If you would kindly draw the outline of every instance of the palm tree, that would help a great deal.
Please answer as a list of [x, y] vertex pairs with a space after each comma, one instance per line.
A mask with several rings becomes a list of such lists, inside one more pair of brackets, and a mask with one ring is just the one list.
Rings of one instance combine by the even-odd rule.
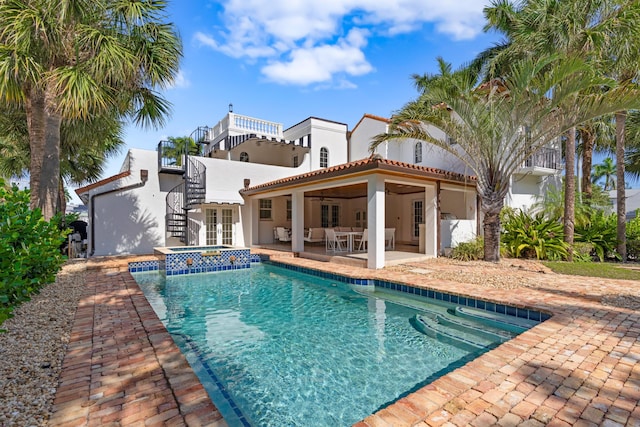
[[592, 180], [595, 183], [604, 177], [604, 191], [616, 189], [616, 182], [615, 178], [617, 169], [614, 163], [612, 158], [608, 157], [603, 160], [603, 162], [594, 166], [594, 170]]
[[628, 113], [626, 125], [625, 129], [627, 133], [625, 142], [628, 149], [625, 153], [625, 170], [632, 178], [636, 179], [640, 178], [640, 111], [634, 110]]
[[[67, 190], [62, 183], [81, 185], [97, 180], [103, 172], [108, 158], [118, 153], [124, 142], [122, 135], [123, 124], [117, 117], [101, 116], [85, 120], [63, 121], [61, 129], [61, 173], [58, 197], [61, 212], [65, 211]], [[30, 164], [30, 147], [26, 122], [26, 114], [23, 110], [7, 109], [0, 109], [0, 136], [0, 161], [0, 174], [23, 178], [28, 176]]]
[[[612, 53], [612, 46], [627, 46], [627, 53], [629, 44], [637, 46], [638, 21], [640, 16], [640, 6], [637, 1], [621, 0], [593, 0], [588, 2], [560, 0], [527, 0], [517, 4], [510, 0], [496, 0], [484, 11], [488, 22], [485, 30], [496, 30], [508, 38], [501, 45], [479, 55], [477, 61], [484, 61], [484, 68], [490, 71], [503, 71], [505, 65], [516, 59], [533, 55], [560, 53], [570, 55], [578, 55], [605, 75], [611, 67], [603, 64], [603, 59], [620, 55]], [[564, 216], [565, 224], [565, 241], [572, 245], [573, 239], [573, 219], [575, 184], [574, 180], [569, 178], [575, 175], [574, 157], [575, 143], [575, 131], [571, 130], [567, 136], [565, 150], [566, 166], [565, 181], [566, 211]], [[589, 174], [592, 161], [593, 141], [589, 134], [582, 134], [582, 144], [583, 164]], [[585, 186], [589, 191], [589, 184], [587, 180]]]
[[47, 220], [59, 209], [57, 205], [60, 175], [60, 154], [61, 128], [63, 120], [84, 120], [107, 113], [130, 118], [141, 126], [160, 125], [169, 110], [169, 104], [155, 91], [171, 83], [178, 70], [181, 53], [181, 42], [173, 24], [165, 22], [166, 3], [162, 1], [136, 1], [100, 0], [73, 2], [58, 0], [25, 0], [20, 2], [0, 1], [0, 103], [17, 106], [26, 110], [30, 149], [30, 168], [31, 206], [42, 208], [43, 215]]
[[[605, 95], [594, 92], [583, 96], [586, 90], [602, 85], [613, 85], [613, 81], [591, 75], [589, 66], [579, 59], [551, 56], [542, 58], [520, 60], [512, 64], [506, 78], [477, 86], [476, 74], [472, 70], [462, 69], [436, 80], [414, 101], [408, 103], [392, 117], [389, 132], [376, 136], [370, 147], [372, 151], [383, 141], [412, 139], [427, 141], [461, 159], [477, 176], [477, 190], [482, 202], [485, 254], [485, 260], [498, 261], [500, 257], [500, 215], [513, 173], [519, 168], [522, 162], [570, 128], [587, 120], [615, 110], [616, 105], [634, 105], [638, 103], [631, 91], [614, 89]], [[444, 131], [447, 138], [431, 131], [434, 127]], [[450, 145], [448, 137], [455, 139], [458, 144]]]
[[169, 137], [168, 139], [169, 145], [163, 147], [162, 152], [163, 156], [168, 159], [171, 159], [171, 165], [182, 166], [183, 157], [188, 146], [189, 155], [200, 155], [200, 146], [190, 137]]

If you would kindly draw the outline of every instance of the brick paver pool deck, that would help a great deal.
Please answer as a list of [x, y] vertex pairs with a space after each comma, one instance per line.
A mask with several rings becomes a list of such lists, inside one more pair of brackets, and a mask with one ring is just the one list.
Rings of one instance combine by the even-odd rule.
[[[529, 272], [539, 285], [534, 288], [498, 289], [434, 279], [427, 274], [381, 270], [375, 271], [299, 258], [283, 258], [278, 261], [355, 277], [378, 278], [543, 311], [553, 315], [550, 319], [355, 424], [359, 427], [414, 426], [598, 426], [640, 426], [640, 313], [630, 309], [602, 304], [603, 299], [640, 298], [640, 282], [591, 278]], [[226, 425], [194, 374], [126, 269], [126, 259], [95, 264], [90, 271], [85, 294], [80, 302], [50, 422], [52, 426]]]

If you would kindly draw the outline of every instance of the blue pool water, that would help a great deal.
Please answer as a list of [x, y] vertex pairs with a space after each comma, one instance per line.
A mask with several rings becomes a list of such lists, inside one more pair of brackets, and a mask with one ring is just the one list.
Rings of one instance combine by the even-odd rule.
[[445, 339], [437, 339], [420, 332], [411, 321], [417, 315], [445, 313], [449, 307], [396, 295], [392, 291], [356, 292], [348, 285], [268, 265], [258, 265], [246, 270], [168, 277], [155, 273], [138, 273], [134, 275], [154, 309], [194, 368], [218, 408], [231, 426], [348, 426], [462, 364], [484, 351]]

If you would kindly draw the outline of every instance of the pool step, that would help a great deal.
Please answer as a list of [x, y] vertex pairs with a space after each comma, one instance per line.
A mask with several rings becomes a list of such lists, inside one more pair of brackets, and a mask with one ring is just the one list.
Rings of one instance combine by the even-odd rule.
[[458, 317], [451, 311], [450, 311], [443, 315], [439, 314], [435, 317], [439, 324], [462, 330], [472, 331], [473, 333], [484, 337], [490, 340], [502, 343], [511, 339], [518, 334], [506, 329], [498, 328], [494, 326], [472, 320], [468, 320], [464, 318]]
[[456, 328], [440, 323], [439, 316], [419, 315], [419, 314], [410, 319], [410, 324], [420, 332], [437, 339], [444, 339], [472, 350], [476, 350], [492, 348], [504, 341], [496, 336], [491, 339], [485, 334], [479, 334], [477, 329], [457, 327]]
[[521, 318], [504, 314], [503, 314], [465, 307], [457, 306], [454, 312], [455, 316], [471, 320], [518, 333], [521, 333], [540, 323], [538, 321]]

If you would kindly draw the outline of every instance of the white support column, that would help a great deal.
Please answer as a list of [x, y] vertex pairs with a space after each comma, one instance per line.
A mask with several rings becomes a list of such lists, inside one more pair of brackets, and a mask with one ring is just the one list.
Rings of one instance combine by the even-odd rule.
[[372, 175], [368, 180], [367, 188], [368, 242], [367, 268], [376, 269], [384, 268], [385, 262], [385, 183], [383, 178], [377, 175]]
[[437, 221], [440, 221], [437, 217], [437, 201], [436, 186], [427, 186], [425, 189], [425, 216], [424, 220], [425, 224], [425, 255], [436, 257], [438, 256], [437, 251], [438, 244], [437, 239]]
[[251, 245], [256, 245], [260, 244], [260, 240], [259, 217], [259, 201], [257, 198], [253, 198], [248, 202], [251, 203], [251, 208], [249, 211], [251, 216], [249, 220], [250, 226], [249, 233], [249, 241]]
[[300, 252], [304, 251], [304, 191], [297, 191], [292, 193], [292, 250], [294, 252]]

